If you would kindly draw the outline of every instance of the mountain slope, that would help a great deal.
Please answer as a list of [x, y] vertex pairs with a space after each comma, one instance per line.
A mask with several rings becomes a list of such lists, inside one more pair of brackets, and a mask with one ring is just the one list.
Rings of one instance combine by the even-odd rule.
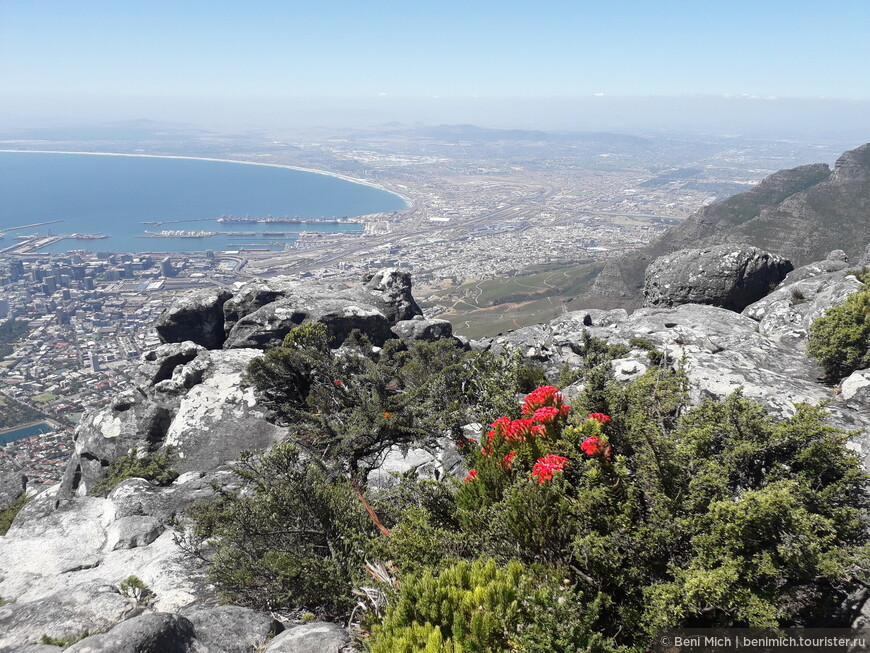
[[586, 305], [639, 306], [642, 302], [643, 279], [646, 267], [659, 256], [682, 249], [730, 243], [746, 243], [788, 258], [796, 267], [822, 258], [831, 250], [842, 248], [852, 260], [857, 260], [870, 240], [870, 143], [840, 155], [832, 171], [826, 164], [812, 164], [774, 173], [748, 191], [704, 207], [646, 247], [626, 257], [608, 261], [583, 298]]

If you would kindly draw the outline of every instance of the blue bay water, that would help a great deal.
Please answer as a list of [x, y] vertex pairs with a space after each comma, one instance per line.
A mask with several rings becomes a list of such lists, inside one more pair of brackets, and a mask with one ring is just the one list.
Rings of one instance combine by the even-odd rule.
[[[110, 237], [98, 240], [63, 240], [39, 252], [62, 252], [72, 249], [123, 252], [166, 252], [238, 249], [241, 244], [280, 249], [284, 243], [294, 241], [291, 232], [308, 231], [334, 232], [359, 230], [361, 225], [349, 223], [218, 223], [215, 219], [224, 215], [259, 217], [338, 218], [401, 210], [408, 206], [404, 199], [385, 190], [327, 175], [280, 167], [198, 159], [21, 152], [0, 152], [0, 233], [16, 226], [62, 219], [59, 223], [15, 231], [7, 231], [0, 248], [14, 244], [14, 236], [35, 233], [100, 233]], [[146, 230], [282, 232], [289, 235], [217, 236], [202, 238], [142, 238]], [[161, 220], [161, 225], [141, 224]]]

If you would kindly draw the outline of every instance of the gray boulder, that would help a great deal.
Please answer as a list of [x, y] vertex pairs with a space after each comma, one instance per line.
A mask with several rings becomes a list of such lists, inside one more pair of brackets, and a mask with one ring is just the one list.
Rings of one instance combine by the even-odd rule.
[[25, 492], [27, 483], [27, 477], [17, 472], [0, 472], [0, 512], [8, 507]]
[[383, 313], [392, 325], [403, 320], [408, 320], [423, 313], [411, 294], [412, 285], [410, 273], [401, 271], [394, 268], [387, 268], [365, 277], [362, 286], [351, 290], [341, 296], [366, 302]]
[[110, 463], [128, 454], [135, 448], [140, 451], [150, 451], [159, 447], [164, 440], [172, 419], [170, 407], [147, 397], [138, 392], [132, 391], [120, 396], [107, 408], [86, 415], [75, 430], [75, 450], [67, 466], [61, 486], [61, 495], [66, 496], [87, 494], [104, 476]]
[[250, 361], [261, 353], [249, 348], [208, 352], [208, 368], [199, 384], [195, 385], [182, 397], [166, 431], [164, 446], [173, 446], [180, 460], [176, 467], [179, 472], [213, 470], [229, 461], [235, 460], [242, 450], [263, 450], [283, 434], [283, 430], [265, 420], [265, 410], [257, 404], [253, 387], [242, 387], [242, 374]]
[[865, 288], [860, 282], [846, 270], [842, 270], [808, 276], [779, 288], [762, 299], [746, 307], [741, 314], [759, 322], [759, 332], [766, 337], [796, 348], [800, 351], [805, 351], [807, 334], [813, 321], [827, 312], [830, 308], [842, 304], [851, 294]]
[[36, 601], [10, 604], [0, 607], [0, 647], [19, 647], [39, 644], [43, 635], [56, 639], [73, 638], [80, 636], [83, 632], [105, 630], [135, 614], [139, 608], [134, 600], [121, 596], [112, 585], [98, 583], [83, 583]]
[[162, 342], [167, 343], [190, 341], [210, 349], [220, 348], [225, 338], [223, 305], [232, 295], [228, 290], [215, 288], [206, 288], [181, 297], [160, 315], [155, 327]]
[[105, 475], [109, 465], [135, 448], [141, 452], [174, 446], [181, 460], [177, 467], [181, 472], [213, 470], [236, 458], [241, 450], [263, 450], [283, 432], [265, 419], [266, 412], [255, 400], [253, 388], [242, 388], [242, 376], [249, 362], [261, 352], [252, 349], [207, 350], [191, 342], [161, 345], [153, 356], [145, 353], [135, 377], [140, 384], [138, 388], [117, 398], [113, 404], [84, 418], [76, 429], [75, 450], [66, 469], [60, 492], [61, 498], [87, 494]]
[[780, 286], [785, 287], [800, 281], [818, 276], [849, 269], [851, 267], [848, 261], [848, 256], [841, 250], [835, 250], [830, 252], [825, 260], [810, 263], [800, 267], [788, 273]]
[[358, 329], [369, 337], [375, 345], [381, 345], [388, 339], [394, 337], [390, 330], [391, 324], [383, 314], [371, 305], [349, 299], [325, 297], [321, 298], [309, 297], [303, 303], [296, 299], [283, 299], [270, 303], [239, 319], [232, 328], [225, 343], [224, 348], [255, 348], [264, 349], [280, 345], [289, 331], [304, 322], [321, 322], [329, 328], [335, 346], [340, 345], [354, 329]]
[[120, 549], [130, 549], [147, 545], [153, 542], [165, 529], [162, 523], [152, 516], [128, 516], [117, 519], [108, 526], [106, 534], [106, 540], [103, 548], [107, 551], [112, 551]]
[[223, 305], [225, 333], [228, 335], [237, 322], [242, 318], [253, 313], [263, 307], [279, 300], [290, 300], [297, 303], [304, 300], [300, 281], [288, 277], [275, 277], [267, 280], [257, 279], [246, 283], [234, 293], [232, 297]]
[[383, 489], [396, 485], [404, 474], [413, 473], [415, 478], [441, 480], [451, 476], [461, 479], [467, 472], [464, 461], [451, 438], [440, 438], [433, 446], [424, 448], [419, 447], [409, 449], [393, 446], [386, 452], [377, 466], [371, 469], [367, 477], [367, 485], [372, 488]]
[[140, 362], [134, 373], [134, 378], [138, 386], [145, 388], [152, 387], [161, 382], [172, 378], [174, 373], [178, 368], [194, 360], [207, 349], [189, 340], [188, 341], [164, 344], [142, 355]]
[[789, 261], [781, 257], [747, 245], [721, 245], [709, 248], [683, 250], [657, 258], [647, 269], [644, 288], [645, 307], [671, 307], [683, 304], [704, 304], [717, 306], [738, 312], [767, 294], [774, 287], [794, 268]]
[[350, 637], [346, 631], [336, 624], [327, 622], [319, 622], [294, 627], [283, 632], [273, 639], [266, 648], [264, 653], [339, 653], [350, 641]]
[[210, 607], [192, 606], [182, 610], [179, 614], [191, 622], [197, 642], [207, 647], [209, 653], [251, 653], [255, 651], [271, 638], [284, 630], [284, 626], [274, 618], [247, 608], [236, 606], [222, 606]]
[[122, 482], [111, 491], [107, 498], [108, 504], [105, 508], [105, 520], [109, 522], [135, 516], [146, 516], [154, 518], [160, 523], [165, 523], [182, 514], [185, 509], [192, 505], [212, 500], [217, 497], [216, 487], [224, 489], [233, 488], [239, 483], [234, 473], [228, 470], [219, 470], [212, 472], [189, 472], [181, 475], [170, 487], [157, 487], [141, 478], [131, 478]]
[[194, 631], [192, 623], [182, 616], [163, 613], [141, 615], [123, 622], [103, 634], [89, 636], [67, 649], [68, 653], [189, 653], [194, 643]]
[[449, 321], [441, 319], [424, 319], [418, 315], [418, 319], [402, 320], [396, 323], [392, 328], [392, 332], [401, 339], [408, 342], [415, 341], [423, 341], [432, 342], [442, 339], [452, 337], [452, 325]]

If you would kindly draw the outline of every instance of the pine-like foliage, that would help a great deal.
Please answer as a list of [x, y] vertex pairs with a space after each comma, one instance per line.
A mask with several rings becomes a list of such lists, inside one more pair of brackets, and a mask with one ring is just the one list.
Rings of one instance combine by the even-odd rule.
[[807, 353], [818, 362], [829, 376], [839, 379], [850, 374], [855, 370], [870, 367], [870, 291], [865, 290], [850, 295], [842, 305], [829, 309], [825, 315], [814, 320], [810, 328], [807, 346]]

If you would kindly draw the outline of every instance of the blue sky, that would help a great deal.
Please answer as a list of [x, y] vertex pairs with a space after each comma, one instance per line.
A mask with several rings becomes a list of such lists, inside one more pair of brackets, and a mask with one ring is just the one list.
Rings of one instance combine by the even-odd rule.
[[9, 109], [39, 100], [83, 106], [88, 98], [101, 98], [129, 108], [138, 101], [176, 103], [253, 98], [487, 98], [618, 97], [712, 95], [870, 100], [870, 2], [864, 0], [801, 1], [760, 0], [530, 1], [395, 1], [372, 0], [303, 2], [155, 0], [0, 0], [0, 97]]

